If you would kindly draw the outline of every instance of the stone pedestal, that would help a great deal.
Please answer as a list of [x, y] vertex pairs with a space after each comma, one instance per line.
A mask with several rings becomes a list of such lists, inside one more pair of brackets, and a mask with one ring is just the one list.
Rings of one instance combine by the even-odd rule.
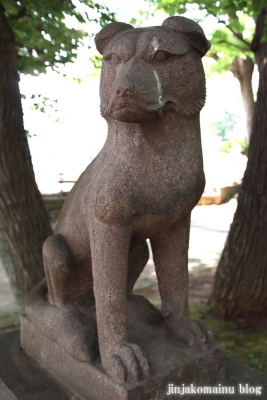
[[58, 381], [69, 388], [73, 393], [77, 393], [85, 400], [163, 400], [170, 397], [166, 395], [169, 383], [180, 384], [215, 385], [219, 383], [224, 383], [225, 376], [224, 361], [225, 354], [224, 347], [221, 343], [216, 342], [207, 349], [203, 350], [197, 350], [191, 349], [171, 338], [167, 333], [164, 320], [161, 312], [142, 296], [134, 295], [127, 295], [128, 334], [128, 342], [138, 344], [148, 359], [151, 375], [149, 379], [144, 379], [137, 383], [127, 382], [123, 384], [116, 383], [102, 368], [99, 353], [97, 332], [95, 328], [95, 308], [90, 297], [86, 295], [78, 298], [68, 305], [59, 307], [50, 305], [47, 299], [45, 285], [41, 282], [30, 295], [31, 303], [26, 308], [26, 315], [21, 317], [21, 345], [24, 351], [55, 376]]
[[[19, 331], [0, 335], [0, 400], [95, 400], [105, 400], [100, 392], [96, 398], [89, 395], [95, 391], [86, 372], [81, 372], [83, 370], [75, 370], [75, 366], [73, 366], [72, 374], [77, 375], [81, 373], [81, 380], [88, 393], [87, 397], [77, 394], [61, 383], [51, 374], [31, 357], [26, 354], [22, 349], [20, 345]], [[224, 386], [230, 386], [235, 388], [235, 394], [219, 395], [204, 395], [200, 399], [235, 400], [244, 400], [267, 399], [267, 375], [259, 371], [250, 368], [238, 361], [225, 357], [226, 377]], [[261, 396], [239, 394], [239, 386], [240, 382], [243, 386], [247, 385], [251, 387], [261, 387]], [[128, 394], [130, 399], [138, 400], [139, 398], [144, 399], [147, 397], [135, 397], [134, 390], [140, 390], [128, 387], [122, 387], [120, 391]], [[119, 391], [119, 387], [110, 389], [108, 400], [118, 400], [117, 394]], [[188, 397], [176, 395], [166, 396], [166, 398], [177, 399], [186, 399], [195, 400], [198, 398], [195, 394]], [[151, 381], [148, 380], [147, 385], [157, 384], [161, 379], [154, 376]], [[151, 396], [146, 398], [152, 400], [157, 400], [156, 394], [154, 395], [151, 387]], [[97, 372], [97, 368], [95, 366], [100, 382], [104, 380], [103, 376], [101, 371]], [[70, 366], [64, 366], [62, 361], [58, 361], [56, 365], [64, 369]], [[177, 377], [172, 376], [170, 383], [178, 384]]]
[[[98, 358], [93, 364], [81, 362], [72, 357], [57, 344], [53, 342], [41, 333], [39, 329], [24, 316], [21, 320], [21, 345], [24, 351], [34, 358], [57, 378], [63, 385], [68, 387], [73, 393], [77, 393], [85, 400], [161, 400], [168, 399], [168, 384], [180, 385], [193, 383], [198, 386], [224, 384], [224, 347], [221, 343], [217, 343], [210, 349], [203, 351], [189, 349], [169, 339], [163, 326], [152, 327], [145, 323], [140, 331], [140, 325], [136, 331], [132, 331], [130, 341], [138, 344], [148, 356], [151, 369], [151, 377], [138, 383], [128, 383], [121, 385], [113, 381], [102, 368]], [[184, 400], [191, 397], [183, 396]], [[195, 396], [196, 400], [201, 397]]]

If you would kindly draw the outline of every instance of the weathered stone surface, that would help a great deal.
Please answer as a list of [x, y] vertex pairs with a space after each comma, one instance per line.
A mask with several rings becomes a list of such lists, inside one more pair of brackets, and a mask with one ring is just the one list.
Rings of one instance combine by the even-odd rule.
[[0, 399], [3, 400], [84, 400], [77, 396], [76, 396], [67, 389], [59, 385], [51, 375], [47, 372], [35, 361], [31, 357], [27, 356], [20, 346], [19, 331], [14, 331], [9, 333], [0, 335]]
[[[56, 382], [52, 376], [48, 374], [47, 370], [42, 367], [22, 350], [20, 346], [19, 331], [15, 331], [7, 334], [0, 335], [0, 400], [86, 400], [76, 394], [71, 393]], [[203, 396], [202, 399], [237, 400], [244, 400], [267, 399], [267, 375], [257, 370], [252, 369], [240, 362], [226, 357], [225, 361], [226, 371], [226, 379], [225, 386], [234, 386], [236, 390], [236, 395], [229, 395]], [[238, 395], [238, 386], [241, 382], [250, 386], [262, 388], [261, 396], [249, 395]], [[180, 399], [177, 394], [167, 398]], [[196, 400], [197, 398], [194, 394], [190, 400]], [[118, 400], [110, 395], [109, 400]], [[93, 400], [89, 395], [86, 399]], [[96, 400], [103, 400], [101, 396]], [[153, 396], [150, 400], [157, 400]], [[88, 375], [85, 380], [88, 382]], [[173, 383], [176, 382], [174, 378]], [[184, 395], [181, 399], [186, 397]], [[138, 400], [138, 398], [133, 399]]]
[[[148, 254], [146, 239], [150, 238], [162, 302], [162, 313], [167, 332], [175, 339], [194, 349], [206, 349], [215, 345], [214, 337], [202, 321], [190, 319], [188, 309], [188, 242], [191, 210], [197, 203], [203, 191], [205, 181], [203, 167], [200, 133], [199, 114], [205, 102], [205, 79], [201, 58], [210, 47], [201, 27], [192, 20], [177, 16], [166, 19], [161, 26], [135, 29], [130, 25], [117, 22], [104, 27], [95, 38], [96, 46], [103, 56], [100, 90], [102, 116], [108, 121], [108, 138], [102, 150], [81, 176], [66, 200], [58, 222], [56, 234], [47, 239], [43, 248], [43, 254], [46, 279], [28, 299], [26, 306], [27, 319], [34, 323], [45, 336], [56, 342], [74, 358], [87, 363], [93, 362], [99, 348], [102, 366], [116, 382], [137, 382], [149, 377], [150, 365], [140, 346], [130, 341], [131, 331], [127, 332], [127, 300], [137, 279], [147, 262]], [[76, 301], [85, 295], [88, 308], [97, 310], [90, 321]], [[28, 337], [22, 337], [24, 344]]]
[[[128, 329], [130, 342], [135, 343], [144, 350], [150, 366], [151, 376], [138, 382], [121, 385], [115, 382], [106, 374], [101, 365], [99, 357], [95, 358], [91, 363], [81, 361], [71, 356], [62, 348], [60, 331], [61, 327], [58, 327], [58, 337], [50, 340], [37, 328], [36, 324], [29, 321], [25, 316], [21, 318], [21, 344], [23, 349], [46, 368], [58, 377], [61, 381], [70, 386], [72, 390], [83, 396], [85, 399], [89, 398], [105, 400], [111, 399], [122, 400], [159, 400], [168, 399], [166, 395], [168, 383], [172, 382], [188, 384], [192, 382], [198, 385], [224, 383], [224, 345], [216, 343], [208, 349], [204, 350], [191, 349], [171, 338], [168, 334], [161, 312], [154, 307], [142, 296], [133, 295], [128, 297]], [[87, 325], [87, 321], [75, 320], [76, 340], [79, 349], [79, 342], [83, 343], [85, 340], [83, 336], [84, 328], [83, 324]], [[76, 301], [76, 306], [89, 320], [95, 318], [89, 314], [94, 312], [86, 307], [86, 301], [83, 297], [80, 302]]]
[[[113, 23], [103, 28], [96, 37], [96, 46], [103, 56], [100, 90], [102, 115], [108, 122], [108, 138], [102, 150], [81, 176], [66, 200], [58, 222], [56, 234], [46, 240], [43, 247], [43, 255], [46, 277], [29, 296], [26, 305], [26, 317], [22, 319], [21, 340], [24, 349], [72, 388], [86, 398], [141, 400], [164, 399], [167, 382], [175, 377], [181, 382], [217, 383], [224, 380], [223, 360], [224, 350], [201, 320], [190, 320], [188, 308], [188, 247], [191, 210], [197, 203], [203, 191], [205, 181], [203, 167], [200, 133], [199, 114], [205, 102], [205, 79], [201, 59], [210, 47], [202, 29], [196, 22], [183, 17], [172, 17], [165, 20], [162, 26], [138, 29], [123, 23]], [[131, 294], [134, 285], [148, 259], [147, 238], [150, 238], [162, 302], [162, 312], [158, 311], [146, 300]]]

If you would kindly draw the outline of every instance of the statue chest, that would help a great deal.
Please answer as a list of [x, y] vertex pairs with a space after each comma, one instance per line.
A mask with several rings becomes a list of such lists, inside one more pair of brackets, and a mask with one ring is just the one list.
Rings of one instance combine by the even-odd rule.
[[189, 213], [198, 201], [203, 191], [205, 182], [202, 164], [202, 159], [194, 161], [193, 167], [188, 168], [186, 162], [168, 162], [164, 160], [152, 158], [129, 162], [134, 160], [128, 160], [128, 162], [107, 163], [106, 167], [98, 174], [98, 189], [91, 200], [91, 204], [94, 213], [98, 219], [109, 224], [116, 223], [131, 223], [138, 228], [142, 229], [143, 225], [147, 226], [157, 224], [161, 224], [165, 221], [178, 219], [182, 214]]

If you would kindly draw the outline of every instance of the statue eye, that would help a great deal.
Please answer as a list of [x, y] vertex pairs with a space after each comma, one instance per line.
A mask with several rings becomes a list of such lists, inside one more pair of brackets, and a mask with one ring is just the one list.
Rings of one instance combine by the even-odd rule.
[[165, 52], [160, 50], [158, 51], [157, 51], [155, 55], [153, 57], [153, 61], [161, 62], [165, 61], [168, 57], [168, 54]]
[[179, 55], [168, 52], [162, 50], [158, 50], [152, 57], [152, 61], [160, 62], [164, 62], [164, 61], [174, 57], [179, 57]]
[[110, 62], [114, 64], [118, 64], [122, 63], [122, 61], [120, 57], [116, 54], [112, 53], [113, 54], [110, 54], [104, 58], [106, 62], [107, 61]]

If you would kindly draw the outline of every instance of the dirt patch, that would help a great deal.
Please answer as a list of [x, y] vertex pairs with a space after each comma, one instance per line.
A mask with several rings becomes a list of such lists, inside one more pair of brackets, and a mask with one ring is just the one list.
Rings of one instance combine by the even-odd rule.
[[[191, 308], [202, 308], [206, 306], [207, 302], [212, 290], [216, 268], [210, 268], [203, 271], [195, 273], [191, 272], [189, 276], [189, 304]], [[148, 300], [154, 304], [158, 307], [160, 307], [161, 301], [157, 283], [149, 287], [137, 290], [133, 293], [142, 295], [148, 298]]]

